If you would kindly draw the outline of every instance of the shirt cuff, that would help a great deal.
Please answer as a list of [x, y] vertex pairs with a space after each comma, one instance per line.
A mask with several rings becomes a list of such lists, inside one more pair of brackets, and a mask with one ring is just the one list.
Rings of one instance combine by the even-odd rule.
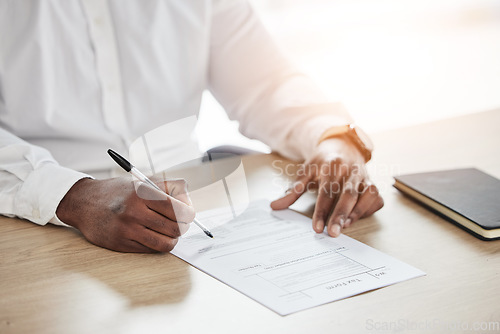
[[324, 103], [326, 104], [313, 105], [289, 109], [288, 112], [290, 115], [289, 119], [296, 119], [290, 126], [294, 126], [289, 132], [288, 136], [282, 140], [283, 144], [278, 151], [283, 154], [288, 158], [295, 160], [309, 160], [316, 150], [320, 138], [323, 133], [329, 129], [335, 127], [349, 124], [353, 122], [343, 105], [339, 103]]
[[56, 213], [55, 215], [54, 213], [54, 217], [48, 222], [54, 225], [68, 227], [73, 227], [70, 225], [66, 224], [59, 219]]
[[62, 199], [73, 185], [78, 181], [84, 178], [93, 178], [85, 173], [78, 172], [61, 166], [54, 163], [47, 163], [34, 170], [24, 182], [15, 199], [15, 207], [16, 215], [22, 217], [40, 225], [44, 225], [49, 222], [56, 225], [69, 226], [61, 221], [56, 217], [56, 211], [59, 204]]

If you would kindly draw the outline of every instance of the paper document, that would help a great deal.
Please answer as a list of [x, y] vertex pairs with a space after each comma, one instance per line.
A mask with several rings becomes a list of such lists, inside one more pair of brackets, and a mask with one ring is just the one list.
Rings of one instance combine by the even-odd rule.
[[325, 234], [317, 234], [312, 229], [310, 219], [291, 210], [272, 211], [267, 201], [252, 202], [243, 213], [233, 219], [231, 209], [219, 209], [202, 212], [196, 216], [214, 233], [214, 239], [207, 238], [200, 229], [193, 227], [181, 238], [172, 253], [176, 256], [278, 313], [285, 315], [420, 276], [426, 273], [344, 235], [334, 239]]

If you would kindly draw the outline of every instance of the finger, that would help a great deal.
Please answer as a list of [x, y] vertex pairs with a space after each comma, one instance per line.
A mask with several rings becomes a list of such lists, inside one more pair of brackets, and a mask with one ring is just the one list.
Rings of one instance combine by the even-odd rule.
[[348, 222], [347, 220], [352, 210], [355, 206], [358, 200], [359, 195], [358, 190], [363, 177], [357, 174], [351, 174], [351, 176], [346, 180], [342, 186], [342, 191], [340, 195], [330, 218], [328, 222], [328, 234], [333, 237], [339, 236], [344, 226]]
[[286, 191], [284, 196], [276, 200], [271, 203], [271, 208], [274, 210], [280, 210], [288, 208], [291, 205], [307, 191], [310, 178], [308, 177], [303, 177], [296, 181], [292, 187]]
[[165, 188], [166, 193], [179, 200], [189, 206], [192, 206], [192, 202], [189, 195], [188, 188], [188, 184], [186, 180], [181, 178], [177, 179], [173, 179], [167, 180], [165, 174], [164, 175], [165, 180], [163, 184]]
[[365, 185], [363, 190], [356, 204], [352, 210], [344, 226], [344, 228], [349, 226], [356, 221], [363, 217], [363, 216], [371, 207], [377, 199], [379, 197], [378, 193], [378, 189], [373, 185]]
[[178, 238], [172, 238], [156, 232], [145, 227], [141, 227], [135, 234], [133, 240], [137, 241], [140, 244], [155, 251], [162, 252], [170, 252], [174, 248], [178, 241]]
[[[186, 180], [181, 178], [173, 179], [168, 179], [163, 172], [163, 180], [161, 187], [168, 195], [190, 207], [191, 208], [187, 208], [179, 203], [173, 201], [173, 209], [175, 214], [177, 218], [173, 220], [180, 222], [186, 222], [190, 223], [194, 220], [195, 214], [191, 199], [190, 198], [188, 190], [188, 184]], [[181, 209], [181, 212], [176, 211]], [[187, 231], [187, 228], [184, 229]]]
[[[326, 222], [334, 206], [338, 192], [340, 191], [340, 184], [327, 181], [322, 181], [320, 186], [312, 220], [313, 228], [316, 233], [322, 233], [324, 229]], [[331, 185], [336, 184], [338, 189], [333, 189]]]
[[328, 218], [332, 212], [340, 194], [342, 187], [342, 180], [348, 171], [343, 168], [332, 167], [332, 165], [328, 165], [328, 168], [322, 168], [321, 175], [320, 173], [321, 184], [315, 209], [315, 213], [313, 215], [313, 228], [317, 233], [321, 233], [327, 225]]
[[130, 253], [154, 253], [158, 252], [145, 246], [133, 240], [127, 239], [124, 240], [120, 240], [120, 242], [112, 245], [99, 245], [102, 247], [113, 250], [114, 251]]
[[143, 245], [134, 240], [126, 240], [123, 246], [123, 250], [116, 249], [119, 251], [131, 253], [157, 253], [157, 251]]
[[363, 215], [362, 218], [367, 217], [373, 214], [384, 206], [384, 202], [383, 198], [379, 195], [375, 201], [370, 207]]
[[161, 192], [147, 184], [141, 182], [138, 185], [136, 190], [137, 194], [144, 202], [148, 208], [160, 214], [169, 219], [174, 221], [188, 223], [192, 222], [195, 216], [194, 208], [175, 198], [165, 193]]
[[190, 224], [181, 222], [174, 221], [165, 217], [157, 212], [152, 210], [147, 209], [147, 212], [141, 214], [141, 219], [140, 224], [156, 232], [172, 238], [177, 238], [186, 232], [189, 228]]

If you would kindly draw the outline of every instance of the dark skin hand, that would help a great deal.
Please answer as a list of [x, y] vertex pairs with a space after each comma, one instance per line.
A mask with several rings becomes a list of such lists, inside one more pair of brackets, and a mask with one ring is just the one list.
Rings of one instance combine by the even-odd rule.
[[139, 252], [143, 253], [168, 252], [172, 250], [176, 244], [180, 235], [186, 232], [196, 215], [188, 195], [186, 181], [180, 180], [155, 182], [167, 193], [161, 193], [150, 186], [140, 182], [135, 183], [128, 177], [103, 180], [83, 179], [74, 184], [59, 204], [56, 213], [60, 220], [80, 230], [87, 240], [96, 245], [113, 250], [123, 252]]
[[319, 143], [311, 159], [305, 162], [294, 185], [283, 197], [272, 202], [271, 207], [275, 210], [285, 209], [291, 205], [307, 191], [315, 189], [319, 191], [312, 221], [314, 231], [321, 234], [326, 226], [329, 235], [333, 237], [339, 236], [343, 229], [360, 219], [371, 215], [383, 207], [384, 203], [376, 186], [370, 182], [365, 166], [364, 158], [356, 146], [349, 141], [341, 138], [332, 138]]

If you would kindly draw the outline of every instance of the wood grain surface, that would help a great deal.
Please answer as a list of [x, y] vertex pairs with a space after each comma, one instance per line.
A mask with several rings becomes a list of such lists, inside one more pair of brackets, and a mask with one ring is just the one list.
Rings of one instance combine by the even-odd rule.
[[[500, 333], [500, 241], [481, 241], [404, 197], [392, 187], [394, 174], [474, 166], [500, 178], [500, 109], [372, 135], [377, 149], [370, 167], [373, 179], [382, 191], [386, 205], [381, 211], [345, 230], [345, 234], [425, 271], [426, 276], [283, 317], [169, 254], [142, 255], [117, 253], [91, 245], [74, 229], [47, 225], [43, 227], [18, 219], [0, 217], [0, 333], [7, 333], [316, 333], [389, 333], [396, 332], [421, 333], [471, 332], [475, 325], [477, 332]], [[282, 193], [293, 176], [294, 165], [279, 156], [271, 154], [244, 157], [242, 163], [246, 177], [239, 191], [248, 192], [250, 199], [275, 198]], [[196, 208], [200, 210], [215, 206], [220, 196], [209, 196], [201, 188], [193, 197]], [[293, 208], [310, 215], [315, 196], [309, 193]], [[196, 175], [196, 166], [176, 173], [186, 176]]]

